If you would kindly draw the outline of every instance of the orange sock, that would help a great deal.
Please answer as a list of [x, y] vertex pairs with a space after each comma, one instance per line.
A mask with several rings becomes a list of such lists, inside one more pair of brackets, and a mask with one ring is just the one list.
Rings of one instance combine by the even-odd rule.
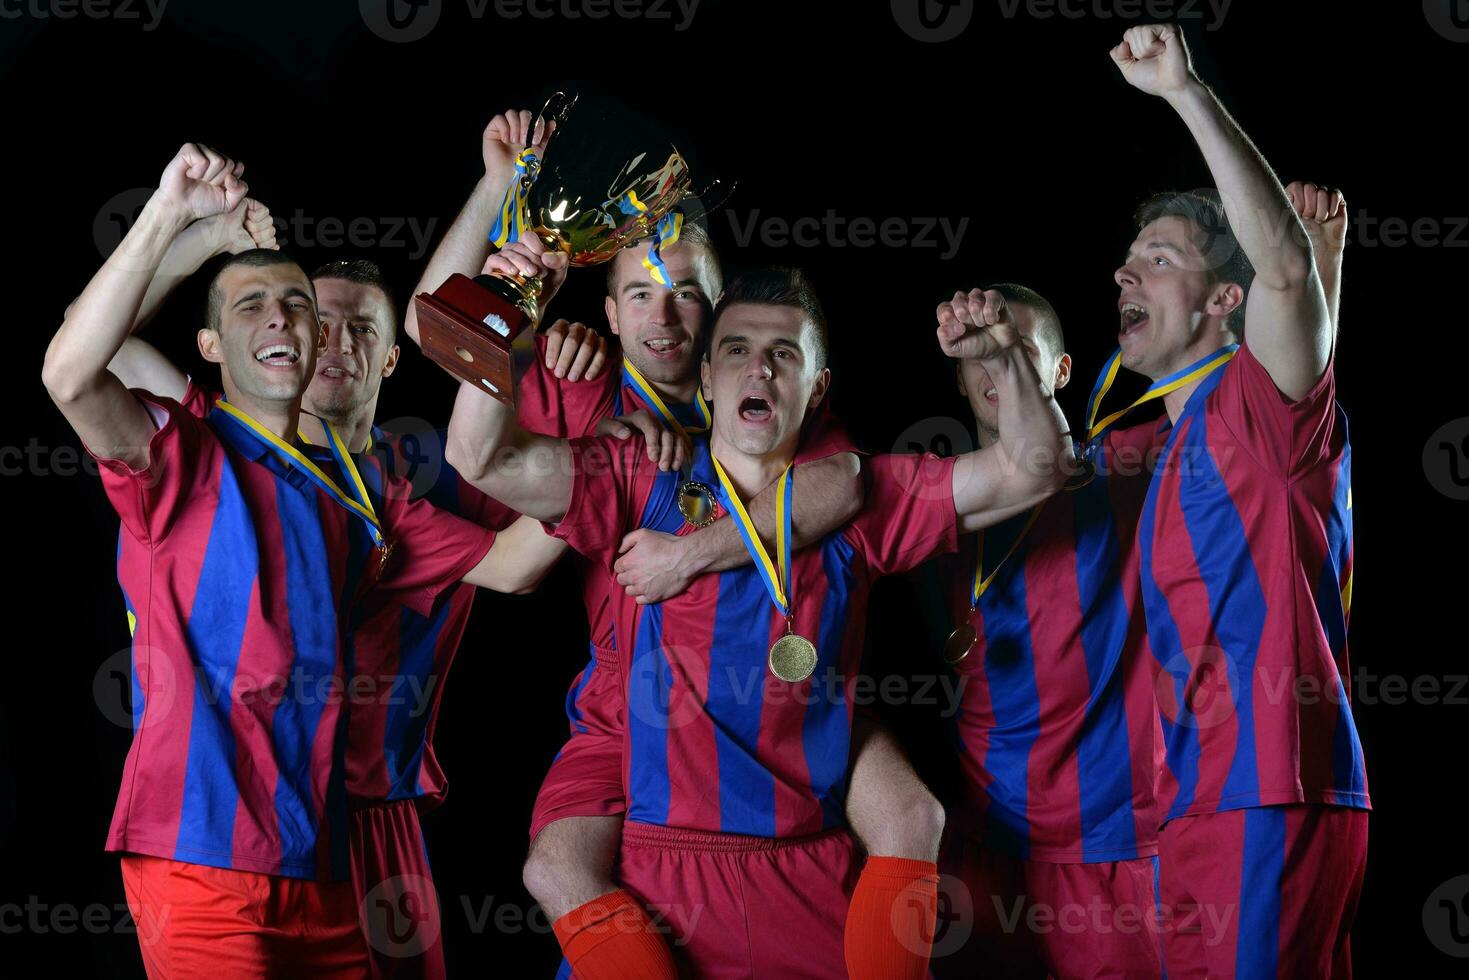
[[553, 924], [553, 930], [578, 980], [676, 980], [677, 973], [669, 947], [641, 905], [626, 890], [618, 890], [588, 902], [567, 913]]
[[938, 872], [935, 862], [871, 855], [867, 860], [850, 901], [845, 931], [845, 957], [851, 980], [923, 980], [927, 974], [936, 921]]

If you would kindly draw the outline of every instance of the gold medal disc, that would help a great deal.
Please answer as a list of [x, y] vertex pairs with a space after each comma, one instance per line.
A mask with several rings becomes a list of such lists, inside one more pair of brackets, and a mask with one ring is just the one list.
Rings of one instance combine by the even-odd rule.
[[715, 511], [714, 496], [712, 489], [704, 483], [688, 479], [678, 487], [678, 506], [681, 514], [689, 525], [700, 528], [707, 527], [713, 523]]
[[965, 623], [956, 628], [944, 644], [944, 660], [950, 664], [956, 664], [963, 660], [972, 650], [977, 640], [977, 634], [972, 625]]
[[774, 675], [785, 682], [798, 683], [807, 679], [814, 673], [818, 659], [816, 649], [812, 643], [800, 635], [789, 633], [784, 635], [773, 644], [769, 652], [769, 668]]

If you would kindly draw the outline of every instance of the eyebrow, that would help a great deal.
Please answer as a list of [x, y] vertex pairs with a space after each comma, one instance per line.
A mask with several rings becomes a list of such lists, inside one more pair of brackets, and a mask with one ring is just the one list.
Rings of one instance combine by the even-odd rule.
[[[1183, 250], [1172, 244], [1164, 241], [1152, 241], [1145, 244], [1141, 251], [1146, 251], [1150, 249], [1158, 248], [1167, 250], [1179, 256], [1184, 256], [1185, 254]], [[1132, 258], [1139, 253], [1129, 249], [1124, 258], [1124, 263]]]
[[[771, 341], [772, 346], [783, 346], [791, 348], [799, 353], [803, 352], [798, 341], [786, 338], [777, 338]], [[718, 345], [721, 349], [730, 344], [739, 343], [748, 343], [749, 339], [742, 335], [731, 335], [721, 338]]]
[[[652, 288], [652, 282], [641, 280], [635, 280], [627, 283], [623, 286], [621, 291], [625, 293], [630, 290]], [[702, 287], [696, 279], [676, 280], [671, 288], [675, 289], [692, 287], [698, 289], [702, 292]]]

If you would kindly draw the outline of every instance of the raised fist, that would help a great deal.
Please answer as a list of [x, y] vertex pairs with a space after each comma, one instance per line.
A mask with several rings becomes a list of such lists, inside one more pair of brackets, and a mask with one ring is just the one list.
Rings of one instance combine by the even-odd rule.
[[193, 221], [232, 211], [246, 196], [249, 187], [240, 179], [245, 164], [236, 162], [201, 144], [188, 143], [183, 145], [164, 171], [159, 183], [159, 192], [167, 203], [181, 210]]
[[969, 293], [957, 292], [952, 300], [939, 304], [937, 311], [937, 335], [941, 348], [947, 356], [962, 359], [988, 359], [1017, 344], [1018, 334], [1003, 294], [995, 290], [972, 289]]
[[1154, 24], [1131, 28], [1125, 32], [1123, 41], [1109, 53], [1128, 84], [1146, 93], [1165, 98], [1184, 90], [1195, 77], [1187, 47], [1179, 27], [1174, 24]]
[[1293, 208], [1299, 217], [1318, 256], [1339, 256], [1344, 248], [1348, 221], [1347, 208], [1342, 191], [1296, 180], [1284, 188]]

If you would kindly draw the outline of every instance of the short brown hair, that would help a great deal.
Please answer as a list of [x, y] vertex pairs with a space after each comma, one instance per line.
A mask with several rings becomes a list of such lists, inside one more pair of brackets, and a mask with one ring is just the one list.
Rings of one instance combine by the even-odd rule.
[[824, 310], [810, 280], [802, 269], [788, 266], [765, 266], [742, 272], [727, 285], [716, 304], [713, 321], [716, 326], [722, 313], [735, 304], [745, 303], [793, 307], [802, 311], [806, 319], [812, 325], [817, 347], [811, 352], [813, 361], [818, 371], [826, 366], [829, 352], [829, 330]]
[[[1139, 205], [1134, 216], [1138, 231], [1163, 217], [1177, 217], [1189, 221], [1197, 230], [1194, 242], [1204, 257], [1206, 272], [1212, 283], [1236, 283], [1247, 296], [1254, 277], [1253, 267], [1231, 228], [1217, 190], [1206, 188], [1188, 192], [1166, 192], [1154, 195]], [[1246, 304], [1242, 302], [1226, 319], [1226, 325], [1239, 337], [1243, 337]]]
[[313, 283], [318, 279], [336, 279], [377, 288], [384, 296], [389, 312], [388, 339], [390, 343], [395, 342], [399, 317], [398, 309], [390, 286], [380, 267], [374, 261], [360, 258], [331, 261], [319, 267], [311, 276]]

